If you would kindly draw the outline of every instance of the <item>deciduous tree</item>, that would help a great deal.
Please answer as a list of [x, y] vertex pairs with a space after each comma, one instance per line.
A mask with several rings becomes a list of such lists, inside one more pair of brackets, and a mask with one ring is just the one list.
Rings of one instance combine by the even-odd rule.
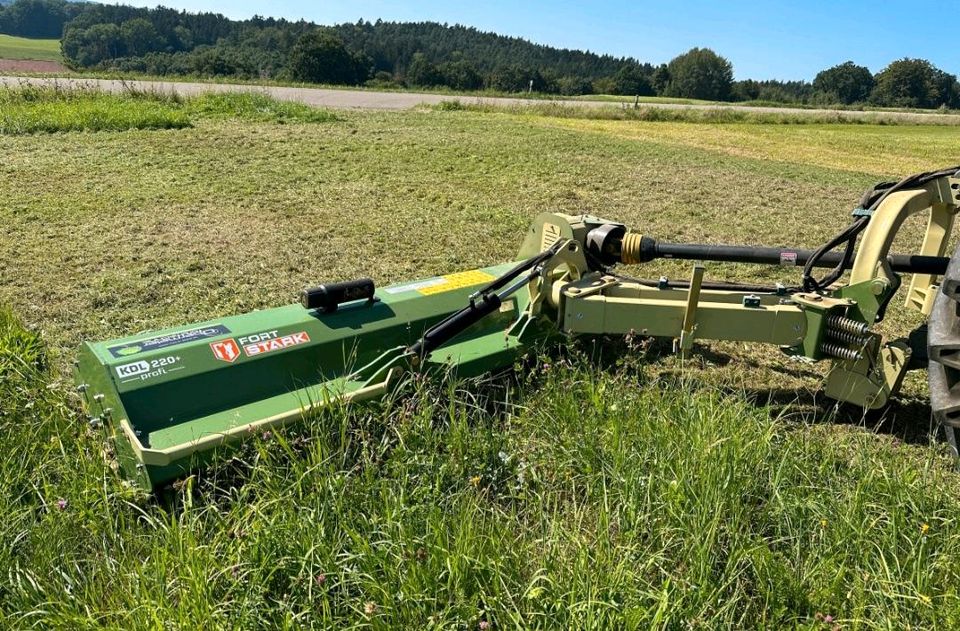
[[814, 90], [825, 96], [825, 100], [847, 104], [867, 101], [875, 84], [874, 77], [868, 68], [857, 65], [850, 60], [844, 63], [819, 72], [814, 79], [813, 86]]
[[668, 65], [670, 80], [664, 93], [668, 96], [713, 100], [729, 100], [733, 79], [732, 63], [707, 48], [694, 48], [675, 58]]

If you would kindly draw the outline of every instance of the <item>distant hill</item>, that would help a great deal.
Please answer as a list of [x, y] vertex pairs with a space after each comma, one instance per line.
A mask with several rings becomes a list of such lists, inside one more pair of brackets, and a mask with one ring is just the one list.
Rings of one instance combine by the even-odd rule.
[[[614, 74], [626, 64], [641, 65], [636, 59], [597, 54], [587, 51], [564, 49], [533, 43], [525, 39], [484, 32], [472, 27], [431, 22], [407, 23], [387, 22], [379, 21], [375, 23], [365, 22], [338, 25], [332, 28], [351, 49], [362, 52], [372, 58], [376, 70], [392, 71], [409, 66], [415, 53], [422, 52], [430, 63], [438, 64], [457, 59], [470, 60], [481, 72], [490, 73], [500, 68], [517, 65], [551, 71], [559, 76], [573, 75], [593, 80]], [[646, 63], [645, 70], [651, 74], [654, 68]]]

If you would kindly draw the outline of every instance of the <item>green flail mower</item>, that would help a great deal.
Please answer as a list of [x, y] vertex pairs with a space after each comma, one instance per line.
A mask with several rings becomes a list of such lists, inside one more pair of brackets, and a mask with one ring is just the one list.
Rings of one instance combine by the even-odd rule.
[[[317, 410], [335, 404], [383, 398], [409, 373], [439, 369], [470, 377], [510, 366], [530, 350], [574, 336], [637, 335], [673, 339], [676, 351], [687, 355], [696, 339], [772, 343], [791, 356], [830, 363], [824, 394], [871, 410], [884, 406], [898, 391], [906, 370], [928, 367], [932, 407], [954, 447], [952, 427], [960, 425], [960, 249], [951, 259], [944, 256], [960, 200], [960, 166], [877, 185], [865, 193], [848, 227], [817, 250], [664, 243], [602, 218], [549, 213], [538, 216], [524, 237], [515, 262], [378, 288], [368, 279], [323, 285], [303, 291], [302, 303], [82, 346], [75, 375], [92, 426], [102, 431], [125, 476], [148, 491], [206, 464], [218, 453], [255, 434], [312, 417]], [[795, 287], [707, 282], [702, 261], [800, 266], [802, 283]], [[930, 316], [928, 325], [903, 340], [885, 340], [871, 328], [881, 320], [905, 273], [911, 275], [905, 304]], [[618, 272], [617, 265], [641, 265], [660, 258], [693, 260], [689, 281], [633, 278]], [[891, 245], [906, 217], [928, 211], [926, 234], [917, 254], [890, 254]]]

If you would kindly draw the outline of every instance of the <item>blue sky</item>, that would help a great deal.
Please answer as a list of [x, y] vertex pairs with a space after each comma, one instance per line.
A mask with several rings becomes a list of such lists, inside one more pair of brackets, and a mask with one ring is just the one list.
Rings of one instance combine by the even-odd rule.
[[[578, 48], [661, 63], [694, 46], [709, 46], [732, 61], [737, 79], [812, 79], [819, 70], [852, 59], [876, 72], [893, 60], [904, 57], [924, 57], [951, 74], [960, 74], [960, 15], [954, 2], [862, 0], [726, 1], [686, 0], [682, 2], [634, 0], [600, 0], [592, 2], [499, 0], [397, 2], [384, 0], [295, 0], [218, 2], [211, 0], [164, 0], [163, 5], [195, 11], [215, 11], [237, 19], [256, 14], [307, 20], [327, 24], [366, 19], [460, 23], [559, 47]], [[122, 3], [151, 7], [157, 3], [126, 0]]]

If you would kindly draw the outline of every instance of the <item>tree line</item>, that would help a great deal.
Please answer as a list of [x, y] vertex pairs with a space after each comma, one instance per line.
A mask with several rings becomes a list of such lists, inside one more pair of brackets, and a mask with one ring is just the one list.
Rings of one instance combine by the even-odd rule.
[[191, 13], [160, 7], [152, 9], [57, 0], [19, 0], [0, 8], [0, 32], [29, 37], [60, 37], [65, 62], [78, 69], [133, 71], [159, 75], [187, 75], [288, 80], [332, 84], [427, 88], [445, 87], [457, 90], [533, 91], [560, 95], [607, 94], [680, 97], [722, 101], [762, 101], [803, 104], [869, 104], [898, 107], [960, 107], [960, 86], [956, 77], [921, 59], [900, 59], [873, 75], [866, 67], [847, 62], [819, 72], [813, 81], [734, 80], [731, 62], [711, 50], [697, 47], [659, 66], [634, 59], [551, 47], [458, 25], [361, 21], [325, 27], [308, 22], [258, 17], [237, 21], [212, 13]]

